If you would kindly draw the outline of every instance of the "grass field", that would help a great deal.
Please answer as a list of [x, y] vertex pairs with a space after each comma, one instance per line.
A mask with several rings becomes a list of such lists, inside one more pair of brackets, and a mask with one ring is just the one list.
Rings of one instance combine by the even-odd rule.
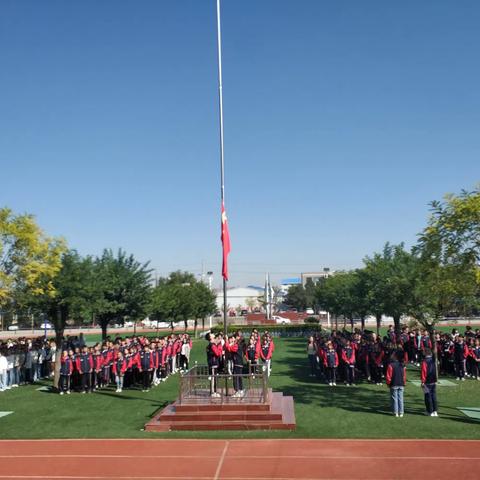
[[[401, 420], [390, 415], [388, 390], [386, 386], [376, 386], [363, 383], [355, 387], [338, 386], [330, 387], [308, 376], [304, 339], [289, 339], [277, 339], [270, 386], [294, 397], [297, 426], [296, 432], [192, 432], [146, 433], [141, 430], [144, 424], [155, 411], [176, 398], [178, 389], [178, 376], [173, 377], [146, 393], [137, 390], [125, 391], [121, 394], [116, 394], [113, 389], [89, 395], [74, 394], [67, 396], [37, 390], [42, 384], [16, 388], [0, 394], [0, 411], [14, 411], [11, 415], [0, 417], [0, 438], [114, 438], [118, 437], [129, 438], [271, 438], [294, 437], [307, 438], [429, 438], [480, 439], [480, 421], [464, 416], [456, 407], [480, 407], [480, 382], [475, 381], [455, 382], [458, 387], [438, 387], [440, 418], [424, 417], [423, 393], [420, 388], [409, 383], [405, 392], [406, 416]], [[205, 362], [205, 342], [200, 340], [194, 343], [192, 361]], [[408, 368], [408, 380], [418, 380], [420, 371], [416, 368]]]

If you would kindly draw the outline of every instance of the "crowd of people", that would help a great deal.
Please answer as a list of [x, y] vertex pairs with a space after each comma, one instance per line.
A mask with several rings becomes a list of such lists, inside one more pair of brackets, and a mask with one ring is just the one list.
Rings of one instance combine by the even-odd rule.
[[217, 382], [216, 377], [220, 374], [227, 374], [233, 377], [234, 397], [243, 397], [245, 393], [243, 385], [243, 376], [245, 373], [254, 375], [259, 373], [260, 371], [265, 372], [268, 377], [271, 373], [271, 363], [272, 357], [275, 347], [272, 337], [267, 330], [262, 336], [255, 328], [247, 341], [240, 330], [226, 338], [223, 333], [214, 334], [208, 333], [206, 339], [208, 342], [206, 349], [208, 367], [211, 380], [210, 393], [212, 397], [219, 397], [220, 395], [217, 391]]
[[[149, 338], [145, 336], [138, 336], [119, 338], [88, 346], [81, 335], [65, 339], [61, 347], [59, 390], [60, 395], [69, 394], [73, 391], [85, 394], [114, 385], [118, 394], [125, 388], [136, 388], [140, 386], [144, 392], [164, 381], [173, 373], [188, 370], [192, 343], [188, 334], [174, 334], [161, 338]], [[56, 357], [56, 346], [54, 341], [42, 338], [34, 339], [21, 338], [15, 341], [9, 340], [0, 345], [0, 391], [6, 390], [42, 379], [53, 377]]]
[[[480, 329], [473, 330], [469, 325], [462, 336], [456, 328], [450, 334], [438, 332], [434, 334], [434, 346], [427, 330], [413, 329], [404, 326], [398, 334], [391, 325], [382, 339], [373, 332], [356, 330], [352, 333], [347, 331], [333, 331], [328, 335], [316, 335], [309, 338], [307, 345], [307, 352], [310, 369], [310, 376], [322, 378], [329, 386], [336, 387], [337, 381], [351, 387], [359, 379], [378, 385], [385, 381], [391, 390], [393, 414], [401, 417], [404, 413], [403, 402], [403, 388], [406, 383], [406, 365], [411, 364], [421, 368], [421, 382], [425, 396], [426, 414], [438, 417], [436, 393], [437, 372], [443, 375], [453, 375], [459, 382], [469, 378], [480, 381]], [[435, 345], [439, 367], [435, 364], [433, 352]]]

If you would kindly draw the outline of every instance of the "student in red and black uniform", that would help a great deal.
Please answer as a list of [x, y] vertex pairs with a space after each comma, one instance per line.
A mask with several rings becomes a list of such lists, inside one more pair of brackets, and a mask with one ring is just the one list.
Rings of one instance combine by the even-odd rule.
[[82, 393], [91, 393], [91, 375], [93, 368], [93, 360], [92, 356], [88, 350], [88, 347], [84, 346], [81, 354], [76, 357], [76, 366], [79, 373], [81, 377], [81, 385]]
[[226, 351], [230, 353], [231, 358], [233, 366], [233, 384], [235, 392], [233, 395], [235, 397], [240, 397], [244, 395], [242, 374], [243, 372], [243, 354], [242, 349], [237, 338], [233, 336], [229, 338], [229, 342], [225, 344]]
[[151, 381], [151, 375], [153, 371], [154, 364], [153, 363], [153, 356], [148, 345], [145, 345], [144, 349], [140, 353], [140, 371], [142, 378], [143, 392], [148, 392], [150, 387]]
[[372, 382], [378, 385], [382, 385], [382, 374], [384, 354], [381, 343], [376, 341], [371, 347], [369, 354], [369, 364]]
[[355, 379], [355, 365], [356, 361], [355, 350], [350, 341], [351, 340], [346, 340], [345, 346], [342, 349], [342, 359], [344, 367], [345, 383], [347, 386], [354, 385]]
[[113, 363], [113, 372], [115, 376], [115, 379], [117, 387], [116, 392], [121, 394], [123, 387], [124, 376], [128, 366], [127, 362], [123, 355], [123, 354], [120, 350], [117, 354], [117, 357]]
[[437, 384], [437, 371], [434, 358], [433, 358], [431, 349], [425, 347], [424, 354], [424, 358], [421, 365], [421, 379], [427, 414], [434, 417], [438, 416], [437, 409], [436, 384]]
[[480, 380], [480, 338], [476, 338], [473, 349], [472, 349], [473, 371], [473, 377], [477, 379], [478, 380]]
[[257, 350], [257, 341], [253, 334], [250, 338], [245, 354], [249, 369], [249, 373], [256, 374], [257, 372], [258, 355]]
[[326, 350], [324, 356], [324, 365], [326, 369], [328, 382], [330, 386], [336, 386], [336, 372], [339, 362], [337, 353], [332, 342], [333, 341], [328, 341]]
[[92, 389], [95, 390], [101, 385], [102, 380], [102, 376], [103, 358], [100, 351], [100, 348], [97, 344], [94, 349], [91, 349], [92, 359], [93, 359], [92, 382]]
[[101, 386], [104, 387], [109, 386], [111, 378], [110, 375], [110, 367], [113, 361], [113, 352], [109, 349], [107, 344], [103, 344], [101, 353], [102, 359], [102, 373]]
[[453, 356], [455, 368], [456, 380], [465, 380], [465, 365], [466, 359], [468, 355], [468, 349], [464, 341], [464, 337], [460, 335], [457, 336], [453, 345], [451, 348], [451, 352]]
[[271, 361], [274, 349], [274, 344], [270, 337], [265, 334], [261, 345], [260, 354], [260, 358], [263, 364], [263, 368], [267, 373], [268, 378], [271, 373]]
[[59, 385], [60, 395], [63, 395], [65, 393], [70, 394], [70, 381], [73, 370], [73, 361], [69, 354], [69, 352], [65, 349], [62, 353], [60, 370], [60, 374]]
[[208, 333], [206, 337], [208, 344], [206, 348], [207, 360], [210, 378], [210, 392], [212, 397], [220, 397], [220, 395], [217, 391], [217, 381], [216, 377], [218, 373], [219, 364], [219, 360], [223, 354], [223, 348], [220, 342], [219, 336], [215, 337], [212, 333]]

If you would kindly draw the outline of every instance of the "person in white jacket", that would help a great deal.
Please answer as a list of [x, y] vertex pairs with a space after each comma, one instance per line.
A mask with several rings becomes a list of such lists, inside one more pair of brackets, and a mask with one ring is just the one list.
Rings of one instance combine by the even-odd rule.
[[0, 392], [2, 392], [6, 390], [7, 374], [7, 359], [3, 353], [4, 352], [0, 351]]

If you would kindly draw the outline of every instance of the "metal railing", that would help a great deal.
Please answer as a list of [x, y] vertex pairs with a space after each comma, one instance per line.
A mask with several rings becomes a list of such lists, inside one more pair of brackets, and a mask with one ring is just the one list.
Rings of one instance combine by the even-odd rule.
[[206, 365], [196, 365], [180, 376], [180, 383], [179, 404], [229, 404], [246, 403], [261, 404], [268, 403], [269, 399], [268, 378], [267, 372], [263, 371], [261, 366], [250, 368], [248, 373], [235, 374], [223, 373], [217, 373], [217, 369], [211, 369]]

